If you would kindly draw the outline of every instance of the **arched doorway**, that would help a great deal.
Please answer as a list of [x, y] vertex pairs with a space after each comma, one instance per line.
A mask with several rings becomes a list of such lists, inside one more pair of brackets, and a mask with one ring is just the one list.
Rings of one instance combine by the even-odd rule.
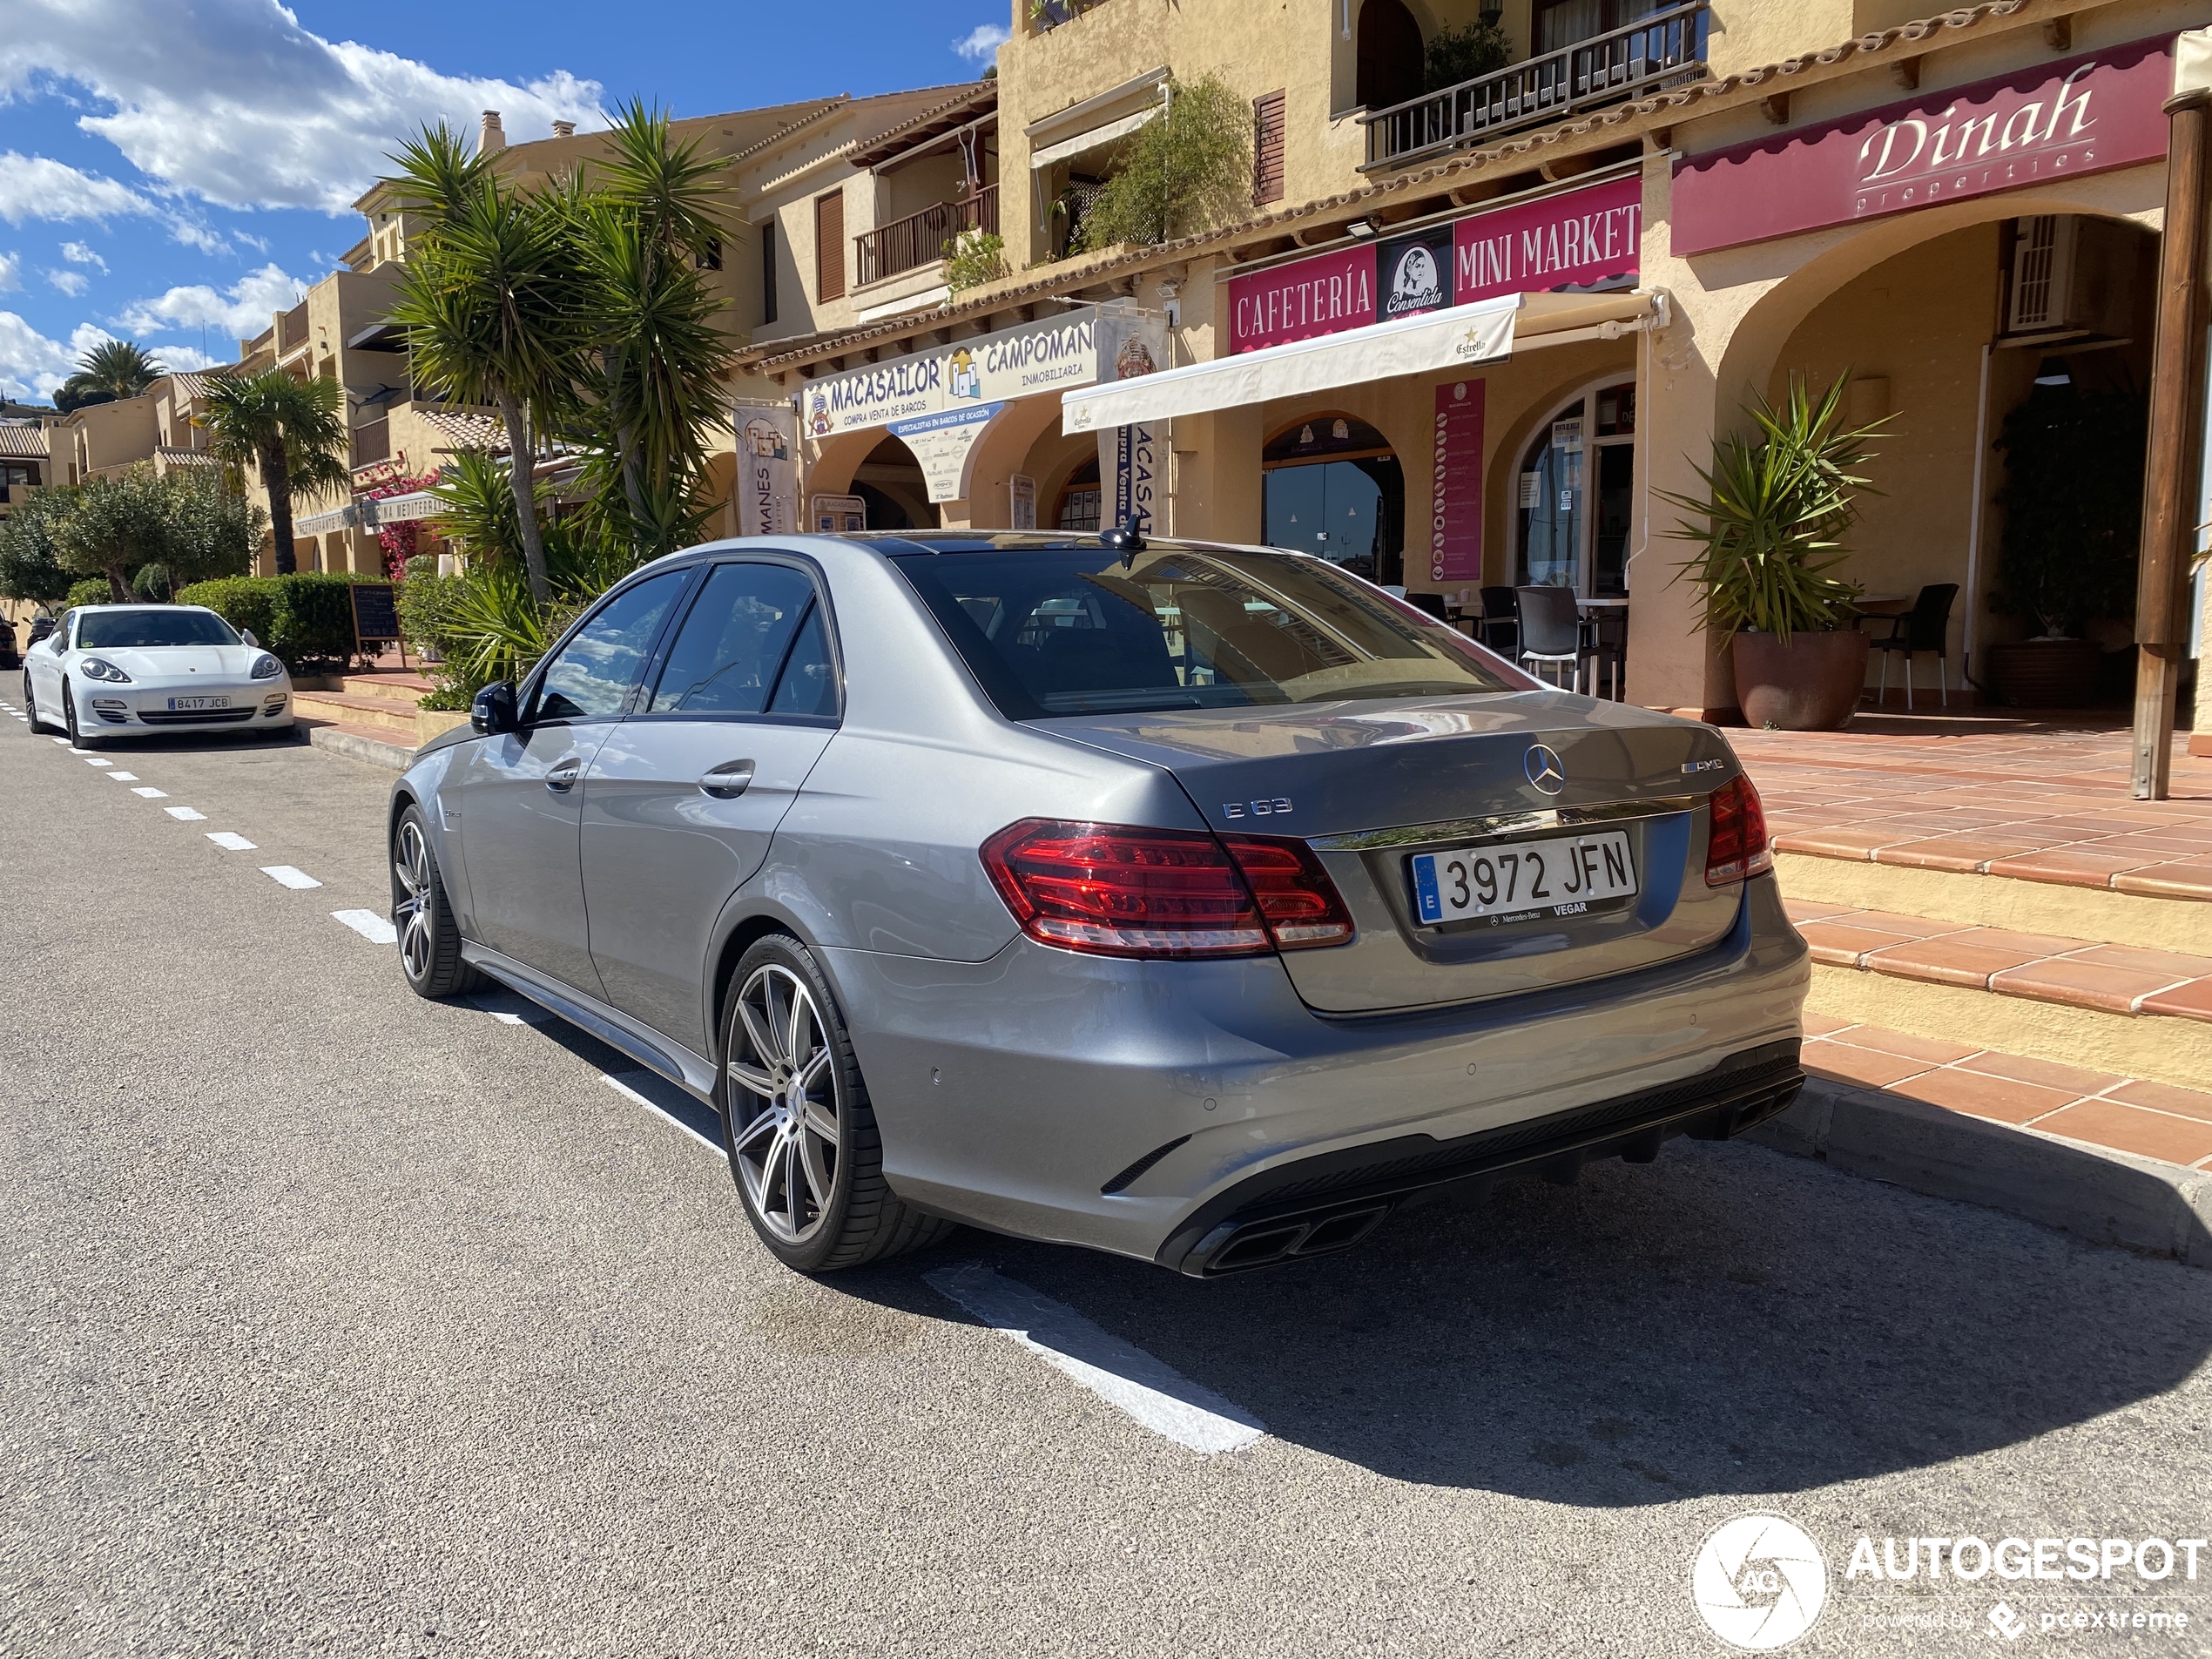
[[1359, 105], [1372, 110], [1391, 106], [1420, 96], [1423, 89], [1424, 42], [1419, 25], [1401, 0], [1366, 0], [1359, 11], [1357, 42], [1356, 95]]
[[1074, 468], [1060, 489], [1049, 523], [1052, 528], [1068, 531], [1096, 532], [1100, 527], [1101, 497], [1101, 473], [1096, 453]]
[[1403, 583], [1405, 483], [1402, 467], [1385, 436], [1370, 424], [1345, 415], [1328, 411], [1306, 416], [1281, 431], [1263, 448], [1263, 541], [1269, 545], [1318, 555], [1377, 583], [1393, 585]]
[[851, 491], [866, 502], [869, 529], [936, 529], [941, 524], [938, 508], [929, 502], [927, 488], [921, 466], [902, 441], [887, 434], [855, 470]]
[[1515, 585], [1567, 587], [1583, 598], [1619, 598], [1626, 594], [1626, 563], [1633, 524], [1636, 386], [1634, 379], [1614, 376], [1589, 386], [1559, 406], [1538, 428], [1521, 458], [1515, 475]]

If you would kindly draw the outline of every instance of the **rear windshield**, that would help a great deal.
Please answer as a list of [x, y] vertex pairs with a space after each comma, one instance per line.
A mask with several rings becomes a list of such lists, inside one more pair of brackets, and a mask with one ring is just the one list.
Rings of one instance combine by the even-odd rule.
[[164, 608], [86, 613], [79, 620], [77, 645], [81, 649], [190, 645], [231, 645], [239, 644], [239, 637], [218, 615], [206, 610]]
[[1165, 548], [1138, 552], [1127, 565], [1119, 553], [1104, 548], [1055, 548], [893, 557], [1003, 713], [1015, 719], [1088, 712], [1233, 707], [1520, 690], [1524, 682], [1447, 627], [1401, 611], [1379, 592], [1316, 560], [1257, 551]]

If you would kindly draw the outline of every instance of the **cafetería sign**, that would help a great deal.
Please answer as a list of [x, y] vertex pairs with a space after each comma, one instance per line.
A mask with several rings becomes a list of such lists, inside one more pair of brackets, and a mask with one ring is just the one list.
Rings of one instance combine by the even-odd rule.
[[2171, 36], [2131, 43], [1908, 100], [1788, 134], [1683, 160], [1673, 169], [1671, 252], [1685, 256], [1943, 202], [2162, 159], [2168, 128], [2161, 107], [2171, 81]]
[[1130, 358], [1130, 341], [1148, 334], [1147, 320], [1135, 311], [1092, 307], [959, 342], [810, 381], [801, 394], [805, 435], [816, 439], [874, 427], [902, 424], [1035, 395], [1114, 381], [1122, 374], [1121, 364]]
[[1642, 208], [1642, 179], [1634, 174], [1471, 215], [1410, 236], [1349, 248], [1235, 278], [1229, 284], [1231, 354], [1340, 332], [1505, 294], [1631, 284], [1638, 271]]

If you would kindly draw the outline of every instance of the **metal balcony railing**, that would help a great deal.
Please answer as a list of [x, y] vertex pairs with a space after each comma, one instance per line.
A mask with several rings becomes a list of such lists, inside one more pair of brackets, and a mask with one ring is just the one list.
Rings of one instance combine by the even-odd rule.
[[1367, 129], [1367, 158], [1360, 171], [1403, 165], [1447, 150], [1555, 120], [1587, 108], [1629, 99], [1697, 78], [1703, 75], [1708, 19], [1708, 0], [1691, 0], [1648, 15], [1628, 25], [1446, 89], [1357, 118]]
[[864, 286], [946, 258], [946, 245], [966, 231], [997, 234], [1000, 226], [997, 185], [986, 185], [965, 201], [940, 203], [854, 238], [859, 286]]

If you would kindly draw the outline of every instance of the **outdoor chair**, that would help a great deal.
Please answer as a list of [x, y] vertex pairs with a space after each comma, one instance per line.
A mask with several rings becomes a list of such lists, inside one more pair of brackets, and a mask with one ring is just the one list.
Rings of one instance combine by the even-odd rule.
[[1519, 628], [1516, 591], [1510, 586], [1497, 586], [1480, 589], [1480, 620], [1478, 626], [1478, 637], [1481, 644], [1510, 658], [1519, 651]]
[[1878, 708], [1885, 695], [1889, 659], [1892, 652], [1903, 652], [1908, 711], [1913, 707], [1912, 657], [1919, 652], [1933, 652], [1939, 656], [1939, 705], [1947, 708], [1947, 619], [1959, 587], [1953, 583], [1922, 586], [1911, 610], [1891, 618], [1891, 634], [1873, 639], [1873, 648], [1881, 652], [1882, 667], [1877, 698]]
[[1524, 587], [1518, 589], [1520, 662], [1534, 670], [1566, 668], [1572, 671], [1572, 684], [1565, 688], [1579, 692], [1581, 689], [1581, 662], [1584, 656], [1578, 603], [1575, 592], [1561, 586]]

